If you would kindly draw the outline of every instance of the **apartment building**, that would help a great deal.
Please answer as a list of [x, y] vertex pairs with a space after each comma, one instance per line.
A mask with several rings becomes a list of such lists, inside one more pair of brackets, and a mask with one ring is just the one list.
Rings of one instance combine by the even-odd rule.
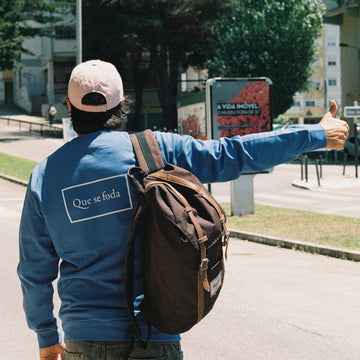
[[316, 43], [318, 54], [318, 59], [312, 65], [311, 87], [309, 91], [295, 94], [294, 98], [294, 102], [291, 107], [283, 116], [287, 118], [290, 123], [299, 124], [310, 124], [319, 122], [324, 113], [327, 109], [331, 100], [335, 100], [339, 107], [340, 112], [342, 108], [341, 87], [340, 41], [340, 29], [337, 25], [324, 24], [324, 29], [321, 37], [317, 38]]
[[45, 116], [47, 107], [50, 103], [55, 105], [58, 111], [57, 119], [67, 115], [66, 109], [61, 105], [65, 98], [67, 90], [67, 84], [72, 69], [76, 63], [75, 21], [73, 16], [69, 15], [62, 23], [55, 27], [55, 38], [43, 37], [39, 37], [29, 38], [25, 40], [23, 46], [31, 50], [33, 55], [23, 54], [21, 64], [13, 70], [14, 103], [30, 113], [41, 114]]
[[352, 106], [355, 101], [360, 102], [360, 4], [358, 0], [351, 1], [346, 5], [340, 7], [335, 0], [324, 0], [327, 11], [325, 15], [325, 22], [338, 25], [340, 30], [340, 42], [341, 52], [340, 56], [341, 62], [341, 74], [342, 102], [343, 106]]
[[39, 36], [31, 38], [26, 38], [23, 43], [23, 47], [30, 50], [32, 54], [23, 53], [21, 62], [14, 67], [13, 71], [8, 71], [0, 72], [0, 104], [15, 104], [22, 108], [28, 113], [41, 114], [46, 117], [46, 111], [49, 103], [54, 104], [58, 110], [56, 117], [60, 119], [63, 116], [67, 116], [67, 110], [61, 105], [66, 95], [67, 83], [72, 69], [76, 62], [75, 17], [70, 13], [63, 17], [62, 21], [58, 23], [54, 26], [55, 36], [52, 38]]

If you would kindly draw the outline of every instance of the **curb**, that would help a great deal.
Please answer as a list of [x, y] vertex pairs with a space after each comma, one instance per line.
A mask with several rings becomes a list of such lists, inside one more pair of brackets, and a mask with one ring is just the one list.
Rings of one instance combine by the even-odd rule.
[[14, 183], [20, 185], [27, 187], [28, 186], [28, 182], [26, 182], [17, 178], [7, 175], [3, 174], [1, 174], [0, 172], [0, 178], [1, 178]]
[[299, 241], [286, 239], [279, 237], [246, 232], [233, 229], [229, 229], [230, 237], [262, 244], [280, 247], [283, 248], [302, 251], [341, 259], [354, 261], [356, 262], [360, 262], [360, 251], [351, 250], [340, 248], [333, 247], [329, 246], [324, 246], [312, 243], [303, 242]]

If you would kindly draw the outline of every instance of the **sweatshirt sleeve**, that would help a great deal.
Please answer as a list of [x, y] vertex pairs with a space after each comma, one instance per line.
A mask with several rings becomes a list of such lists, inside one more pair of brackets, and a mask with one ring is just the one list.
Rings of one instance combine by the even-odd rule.
[[321, 125], [307, 125], [283, 130], [252, 134], [241, 136], [235, 136], [231, 138], [222, 138], [215, 140], [201, 141], [185, 135], [181, 136], [167, 133], [156, 133], [157, 138], [165, 161], [187, 169], [194, 173], [203, 183], [222, 182], [233, 180], [245, 173], [253, 173], [265, 171], [277, 165], [289, 162], [306, 152], [326, 147], [327, 143], [325, 131]]
[[60, 343], [62, 338], [58, 331], [56, 319], [53, 314], [53, 287], [52, 283], [57, 277], [59, 259], [54, 249], [43, 217], [41, 213], [39, 204], [34, 193], [31, 190], [29, 184], [25, 198], [23, 210], [20, 225], [19, 238], [20, 258], [17, 271], [21, 282], [23, 297], [23, 304], [28, 326], [37, 333], [40, 348], [48, 347]]

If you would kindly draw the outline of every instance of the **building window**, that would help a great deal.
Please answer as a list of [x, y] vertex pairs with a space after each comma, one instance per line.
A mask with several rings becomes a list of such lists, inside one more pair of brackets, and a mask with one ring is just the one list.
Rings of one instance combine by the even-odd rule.
[[328, 81], [328, 85], [331, 86], [336, 86], [337, 84], [337, 80], [335, 79], [329, 79]]
[[315, 107], [315, 101], [313, 100], [308, 100], [306, 101], [305, 102], [305, 106], [308, 107]]
[[59, 25], [61, 26], [55, 26], [55, 38], [60, 39], [75, 39], [76, 37], [76, 30], [75, 26]]
[[301, 105], [300, 101], [294, 101], [293, 105], [291, 106], [296, 107], [300, 107]]
[[313, 80], [313, 84], [316, 91], [320, 91], [321, 89], [322, 84], [321, 80]]

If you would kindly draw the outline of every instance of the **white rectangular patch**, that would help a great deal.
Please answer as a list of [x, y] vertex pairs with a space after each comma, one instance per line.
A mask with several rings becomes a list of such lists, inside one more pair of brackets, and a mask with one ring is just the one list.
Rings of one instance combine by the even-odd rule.
[[72, 186], [61, 190], [66, 212], [71, 223], [80, 222], [132, 209], [133, 207], [131, 199], [127, 175], [123, 174], [97, 180], [90, 182]]
[[218, 275], [210, 282], [210, 297], [212, 297], [217, 294], [217, 293], [221, 287], [222, 283], [222, 271], [220, 271]]

